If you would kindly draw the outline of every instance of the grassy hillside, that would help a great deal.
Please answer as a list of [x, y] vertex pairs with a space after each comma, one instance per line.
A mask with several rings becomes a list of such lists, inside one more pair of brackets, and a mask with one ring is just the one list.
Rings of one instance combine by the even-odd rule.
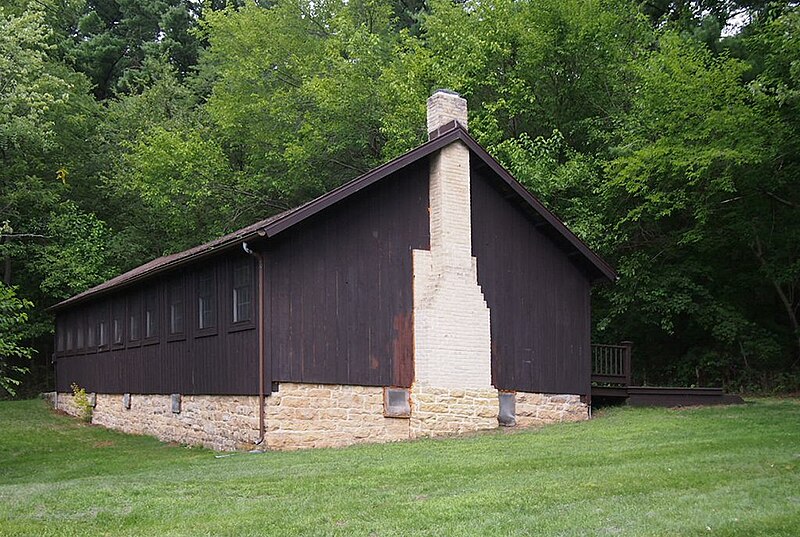
[[118, 434], [50, 412], [42, 401], [0, 402], [0, 535], [609, 535], [723, 535], [727, 536], [800, 535], [800, 400], [763, 400], [734, 407], [675, 410], [622, 408], [604, 412], [590, 422], [552, 426], [537, 431], [490, 433], [462, 439], [434, 440], [305, 452], [219, 455], [211, 451], [162, 444], [151, 438]]

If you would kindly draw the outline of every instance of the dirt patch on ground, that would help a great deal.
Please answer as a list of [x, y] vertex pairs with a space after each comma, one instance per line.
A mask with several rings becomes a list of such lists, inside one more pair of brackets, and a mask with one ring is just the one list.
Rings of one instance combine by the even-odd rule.
[[115, 445], [114, 441], [106, 440], [104, 441], [98, 441], [93, 444], [94, 449], [95, 448], [102, 448], [111, 447]]

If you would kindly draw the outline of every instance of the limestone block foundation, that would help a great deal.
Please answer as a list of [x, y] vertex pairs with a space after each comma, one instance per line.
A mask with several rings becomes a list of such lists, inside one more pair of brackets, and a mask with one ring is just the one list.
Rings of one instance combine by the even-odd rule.
[[497, 416], [499, 408], [498, 393], [494, 388], [480, 389], [456, 389], [425, 387], [415, 387], [412, 393], [412, 411], [410, 421], [411, 437], [431, 437], [465, 433], [498, 428]]
[[288, 383], [281, 383], [278, 391], [266, 398], [266, 438], [267, 448], [280, 450], [325, 447], [338, 447], [367, 442], [374, 443], [410, 439], [408, 419], [383, 417], [383, 388], [379, 387], [336, 385], [319, 385]]
[[[164, 441], [170, 441], [190, 445], [198, 445], [217, 450], [233, 450], [249, 448], [258, 438], [258, 396], [187, 395], [182, 397], [180, 414], [172, 413], [171, 395], [132, 394], [130, 409], [123, 408], [123, 394], [97, 394], [96, 405], [93, 411], [92, 423], [126, 433], [150, 435]], [[78, 410], [74, 403], [72, 394], [58, 393], [58, 409], [73, 415], [79, 415]]]
[[557, 395], [516, 392], [516, 422], [519, 427], [532, 427], [555, 423], [587, 420], [589, 416], [588, 405], [580, 400], [580, 395]]
[[[361, 443], [379, 443], [473, 432], [497, 428], [498, 396], [496, 389], [458, 389], [415, 386], [411, 391], [411, 418], [389, 418], [384, 416], [382, 387], [281, 383], [278, 391], [267, 397], [265, 409], [265, 449], [286, 450], [322, 447], [340, 447]], [[172, 413], [171, 395], [131, 395], [131, 409], [124, 409], [122, 394], [97, 394], [92, 423], [127, 433], [150, 435], [162, 440], [226, 451], [252, 449], [258, 437], [258, 398], [254, 396], [220, 396], [188, 395], [182, 397], [180, 414]], [[526, 427], [588, 419], [588, 408], [577, 395], [549, 395], [517, 392], [516, 397], [517, 426]], [[76, 417], [80, 413], [70, 393], [59, 393], [57, 408]]]

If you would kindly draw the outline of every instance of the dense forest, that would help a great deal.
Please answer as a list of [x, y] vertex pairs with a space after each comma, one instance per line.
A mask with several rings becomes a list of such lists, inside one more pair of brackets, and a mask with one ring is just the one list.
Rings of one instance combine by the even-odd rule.
[[230, 0], [0, 0], [0, 390], [24, 396], [49, 388], [53, 325], [46, 307], [157, 256], [181, 250], [309, 200], [426, 140], [425, 100], [434, 88], [454, 88], [470, 102], [470, 132], [518, 179], [619, 270], [619, 283], [594, 290], [594, 339], [598, 342], [635, 341], [635, 377], [640, 382], [724, 386], [736, 391], [800, 390], [800, 10], [796, 2], [757, 0]]

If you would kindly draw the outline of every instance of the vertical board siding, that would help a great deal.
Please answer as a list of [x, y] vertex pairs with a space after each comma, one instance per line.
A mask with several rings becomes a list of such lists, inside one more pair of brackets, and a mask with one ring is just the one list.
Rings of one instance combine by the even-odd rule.
[[[258, 388], [257, 333], [254, 325], [244, 330], [230, 331], [231, 304], [230, 271], [233, 260], [251, 259], [237, 252], [196, 263], [193, 268], [157, 277], [112, 295], [76, 305], [58, 314], [58, 322], [87, 317], [90, 311], [105, 311], [109, 328], [109, 338], [113, 338], [112, 308], [107, 306], [113, 303], [126, 305], [124, 320], [125, 343], [120, 349], [111, 344], [111, 350], [98, 349], [86, 352], [59, 353], [56, 363], [56, 382], [58, 391], [70, 391], [70, 384], [75, 383], [91, 392], [112, 393], [255, 394]], [[155, 344], [142, 340], [132, 345], [128, 340], [128, 304], [141, 304], [146, 293], [157, 292], [158, 316], [158, 336]], [[196, 279], [201, 271], [213, 267], [217, 274], [216, 327], [207, 335], [198, 335]], [[177, 280], [182, 281], [184, 292], [184, 337], [168, 337], [169, 323], [168, 286]], [[140, 335], [144, 336], [143, 317]]]
[[413, 330], [411, 321], [413, 293], [412, 249], [429, 247], [428, 212], [428, 163], [424, 160], [340, 202], [272, 243], [267, 252], [270, 293], [267, 334], [269, 338], [274, 380], [292, 382], [410, 386], [413, 378]]
[[[346, 384], [410, 386], [413, 379], [412, 248], [429, 249], [428, 214], [428, 165], [426, 159], [342, 201], [265, 245], [265, 304], [267, 387], [271, 380]], [[257, 394], [258, 388], [258, 336], [254, 323], [232, 332], [231, 271], [235, 260], [252, 259], [236, 251], [195, 263], [189, 268], [152, 278], [117, 293], [76, 305], [58, 313], [58, 322], [85, 319], [89, 311], [105, 307], [111, 331], [112, 303], [124, 303], [125, 345], [107, 350], [59, 353], [56, 366], [58, 391], [69, 391], [72, 382], [97, 393]], [[158, 343], [128, 342], [128, 304], [143, 304], [145, 293], [156, 290], [159, 298]], [[216, 331], [197, 333], [197, 276], [209, 268], [215, 269], [217, 294]], [[184, 337], [169, 336], [169, 286], [178, 279], [184, 284]], [[254, 287], [252, 306], [256, 308], [258, 287]]]
[[490, 173], [473, 170], [471, 175], [473, 255], [477, 258], [478, 279], [491, 312], [492, 366], [493, 383], [499, 389], [549, 393], [589, 394], [590, 385], [590, 282], [587, 276], [554, 241], [544, 233], [545, 227], [537, 228], [533, 219], [514, 203], [513, 196], [507, 196], [496, 179]]

